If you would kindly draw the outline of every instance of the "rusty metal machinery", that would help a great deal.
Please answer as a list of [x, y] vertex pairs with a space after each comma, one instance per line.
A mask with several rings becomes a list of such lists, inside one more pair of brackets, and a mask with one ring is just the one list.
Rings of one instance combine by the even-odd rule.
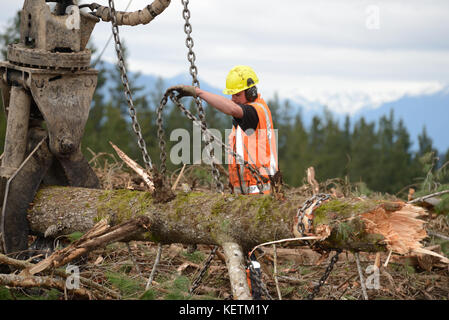
[[[43, 0], [25, 0], [21, 14], [20, 32], [21, 36], [19, 43], [9, 45], [7, 52], [7, 61], [0, 62], [0, 86], [7, 122], [4, 152], [1, 159], [0, 174], [0, 198], [2, 207], [0, 219], [1, 244], [0, 251], [20, 257], [27, 255], [20, 255], [28, 249], [29, 228], [26, 216], [27, 209], [41, 184], [74, 186], [94, 188], [99, 187], [99, 181], [81, 152], [81, 142], [92, 99], [97, 83], [97, 71], [90, 67], [91, 52], [86, 47], [94, 27], [100, 20], [109, 21], [110, 17], [105, 7], [95, 4], [79, 6], [77, 0], [50, 1], [56, 3], [53, 9]], [[134, 25], [148, 23], [170, 4], [170, 0], [157, 0], [145, 8], [135, 12], [117, 12], [116, 16], [120, 24]], [[88, 7], [92, 12], [83, 12], [82, 7]]]

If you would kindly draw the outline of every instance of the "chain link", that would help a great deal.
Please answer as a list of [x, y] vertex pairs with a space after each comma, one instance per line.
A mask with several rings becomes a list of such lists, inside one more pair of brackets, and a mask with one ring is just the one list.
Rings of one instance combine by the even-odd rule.
[[248, 258], [247, 264], [250, 271], [249, 274], [250, 279], [254, 282], [256, 286], [253, 289], [253, 291], [257, 291], [259, 288], [265, 296], [270, 300], [273, 300], [273, 297], [270, 295], [268, 290], [263, 282], [261, 278], [262, 277], [262, 273], [261, 272], [260, 276], [261, 277], [257, 276], [257, 272], [254, 268], [254, 267], [252, 263]]
[[137, 137], [137, 143], [142, 153], [143, 160], [147, 169], [148, 170], [152, 170], [153, 167], [152, 162], [147, 150], [145, 142], [142, 135], [140, 126], [137, 117], [137, 113], [133, 101], [132, 94], [130, 89], [129, 82], [125, 65], [122, 46], [119, 35], [119, 29], [117, 24], [117, 20], [115, 6], [113, 0], [109, 0], [109, 7], [111, 19], [113, 36], [114, 36], [115, 46], [116, 53], [117, 53], [119, 69], [120, 69], [122, 83], [124, 88], [124, 92], [127, 100], [129, 114], [131, 118], [132, 122], [132, 127]]
[[[306, 236], [305, 232], [306, 227], [303, 222], [304, 216], [307, 210], [313, 205], [312, 211], [319, 206], [324, 202], [331, 198], [331, 195], [327, 194], [320, 193], [313, 196], [304, 202], [302, 207], [298, 209], [296, 216], [298, 222], [297, 226], [297, 230], [302, 236]], [[307, 230], [311, 230], [313, 224], [313, 220], [309, 217], [307, 221], [308, 223]], [[304, 240], [304, 243], [310, 246], [310, 242], [308, 240]]]
[[341, 253], [341, 249], [336, 249], [336, 254], [332, 257], [330, 262], [326, 269], [324, 274], [323, 275], [320, 279], [318, 284], [314, 287], [313, 291], [308, 295], [307, 299], [309, 300], [313, 300], [316, 295], [317, 294], [318, 294], [321, 288], [324, 284], [328, 278], [333, 269], [334, 266], [338, 260], [339, 254]]
[[160, 156], [161, 163], [160, 168], [160, 172], [162, 176], [164, 176], [166, 172], [166, 162], [167, 156], [165, 148], [166, 144], [164, 138], [165, 132], [163, 128], [163, 121], [162, 114], [163, 116], [163, 111], [168, 101], [168, 97], [167, 92], [166, 92], [163, 97], [159, 106], [157, 110], [157, 120], [158, 130], [157, 134], [159, 142]]
[[[191, 38], [192, 27], [189, 21], [191, 14], [188, 8], [189, 0], [181, 0], [184, 7], [183, 12], [183, 17], [185, 21], [184, 30], [187, 36], [186, 41], [186, 46], [188, 50], [187, 58], [190, 63], [190, 67], [189, 70], [193, 80], [192, 83], [193, 86], [200, 87], [199, 81], [197, 77], [198, 73], [198, 70], [195, 64], [196, 56], [193, 50], [194, 42], [192, 36]], [[201, 99], [197, 98], [196, 100], [200, 115], [200, 119], [204, 119], [204, 111], [202, 107]]]
[[219, 247], [218, 246], [214, 246], [214, 247], [211, 251], [200, 272], [193, 281], [190, 289], [189, 290], [189, 294], [193, 294], [196, 289], [198, 288], [202, 281], [205, 275], [207, 270], [208, 270], [211, 263]]
[[[200, 83], [198, 79], [198, 69], [195, 64], [196, 56], [193, 50], [194, 42], [192, 36], [191, 38], [192, 27], [189, 21], [191, 14], [189, 8], [188, 9], [189, 0], [181, 0], [184, 7], [183, 12], [183, 17], [185, 21], [184, 30], [186, 36], [186, 46], [188, 50], [187, 58], [190, 63], [190, 67], [189, 70], [192, 77], [192, 85], [196, 87], [200, 88]], [[224, 186], [220, 179], [220, 173], [218, 169], [215, 164], [215, 160], [214, 149], [211, 147], [209, 150], [209, 154], [211, 161], [212, 174], [216, 184], [218, 192], [224, 193]], [[207, 127], [206, 122], [205, 113], [202, 105], [202, 101], [200, 97], [195, 97], [195, 103], [197, 107], [199, 119], [200, 119], [202, 126]], [[209, 145], [213, 144], [214, 138], [208, 135], [205, 140], [205, 147], [207, 151]]]

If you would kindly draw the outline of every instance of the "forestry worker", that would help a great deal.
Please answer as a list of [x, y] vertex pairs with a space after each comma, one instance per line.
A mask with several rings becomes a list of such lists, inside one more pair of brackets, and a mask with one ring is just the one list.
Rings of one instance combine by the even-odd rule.
[[[178, 92], [178, 97], [190, 96], [199, 97], [218, 110], [233, 117], [233, 128], [228, 140], [235, 155], [229, 154], [228, 158], [229, 170], [229, 179], [234, 193], [249, 194], [270, 193], [271, 189], [268, 177], [274, 175], [278, 169], [278, 164], [275, 131], [274, 131], [270, 109], [257, 90], [256, 85], [259, 81], [253, 69], [248, 66], [235, 66], [228, 74], [226, 81], [226, 89], [222, 90], [225, 95], [232, 95], [231, 99], [192, 86], [180, 85], [171, 87], [167, 90]], [[264, 178], [261, 185], [245, 164], [245, 161], [256, 168]]]

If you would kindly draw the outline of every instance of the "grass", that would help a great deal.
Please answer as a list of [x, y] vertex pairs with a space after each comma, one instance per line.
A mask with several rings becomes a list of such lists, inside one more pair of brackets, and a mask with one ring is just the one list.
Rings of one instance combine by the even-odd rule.
[[0, 286], [0, 300], [13, 300], [13, 298], [9, 289], [3, 286]]
[[296, 291], [296, 287], [290, 286], [286, 286], [288, 287], [284, 287], [280, 290], [281, 292], [281, 296], [284, 297], [291, 295], [292, 293]]
[[[449, 194], [444, 194], [446, 195], [441, 196], [442, 201], [437, 205], [435, 207], [435, 212], [439, 214], [443, 214], [449, 216]], [[449, 190], [449, 187], [447, 187], [448, 188]]]
[[78, 240], [82, 237], [84, 233], [76, 231], [66, 236], [70, 242], [73, 242]]
[[170, 292], [165, 295], [164, 299], [167, 300], [186, 300], [190, 299], [188, 291], [189, 289], [190, 284], [190, 280], [188, 277], [184, 276], [178, 276], [173, 282], [172, 286], [168, 288], [167, 288]]
[[56, 289], [49, 289], [51, 290], [38, 288], [21, 289], [11, 288], [9, 289], [3, 286], [0, 286], [0, 300], [59, 300], [63, 297], [63, 293], [62, 293]]
[[440, 242], [441, 249], [445, 256], [449, 257], [449, 241], [445, 241], [441, 243]]
[[142, 291], [143, 285], [139, 282], [121, 273], [117, 272], [106, 272], [107, 279], [113, 287], [119, 290], [123, 298], [126, 299], [134, 297]]
[[184, 252], [182, 252], [182, 256], [186, 258], [189, 261], [196, 264], [200, 264], [205, 258], [205, 255], [200, 251], [196, 251], [192, 253]]
[[157, 296], [157, 294], [155, 290], [150, 288], [150, 289], [146, 291], [141, 295], [139, 299], [142, 300], [155, 300]]
[[122, 273], [129, 274], [131, 272], [133, 268], [133, 264], [130, 262], [126, 262], [120, 267], [119, 272]]

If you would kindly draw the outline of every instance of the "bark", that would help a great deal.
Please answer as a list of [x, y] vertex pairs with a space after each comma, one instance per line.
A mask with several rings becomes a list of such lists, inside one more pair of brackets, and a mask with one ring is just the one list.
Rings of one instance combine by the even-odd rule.
[[244, 264], [244, 256], [240, 246], [237, 243], [227, 242], [223, 244], [224, 254], [226, 258], [226, 263], [231, 284], [232, 291], [234, 299], [243, 300], [252, 300], [247, 280], [246, 272], [243, 266]]
[[[57, 280], [51, 277], [44, 276], [40, 277], [34, 276], [27, 276], [25, 277], [13, 274], [0, 274], [0, 284], [11, 287], [31, 288], [34, 287], [41, 287], [49, 289], [57, 289], [61, 291], [65, 291], [65, 281]], [[87, 290], [82, 288], [80, 289], [73, 289], [69, 291], [76, 295], [86, 299], [91, 299], [93, 296], [93, 294]]]
[[[285, 200], [277, 200], [269, 195], [237, 196], [228, 194], [223, 195], [194, 192], [190, 193], [179, 193], [176, 198], [168, 203], [156, 203], [149, 193], [129, 190], [116, 190], [110, 191], [68, 187], [45, 187], [39, 191], [29, 209], [28, 217], [31, 229], [34, 233], [58, 235], [67, 234], [77, 231], [85, 232], [94, 226], [101, 218], [107, 218], [112, 226], [130, 219], [145, 215], [149, 220], [149, 231], [134, 234], [128, 239], [153, 241], [166, 244], [173, 243], [219, 245], [228, 242], [237, 243], [246, 252], [260, 243], [293, 237], [294, 221], [297, 211], [306, 199], [294, 194], [286, 195]], [[394, 208], [397, 204], [390, 201], [351, 199], [338, 199], [321, 205], [316, 212], [313, 226], [329, 226], [330, 236], [320, 244], [324, 247], [356, 251], [384, 251], [386, 246], [381, 235], [367, 232], [362, 214], [372, 211], [380, 206]]]

